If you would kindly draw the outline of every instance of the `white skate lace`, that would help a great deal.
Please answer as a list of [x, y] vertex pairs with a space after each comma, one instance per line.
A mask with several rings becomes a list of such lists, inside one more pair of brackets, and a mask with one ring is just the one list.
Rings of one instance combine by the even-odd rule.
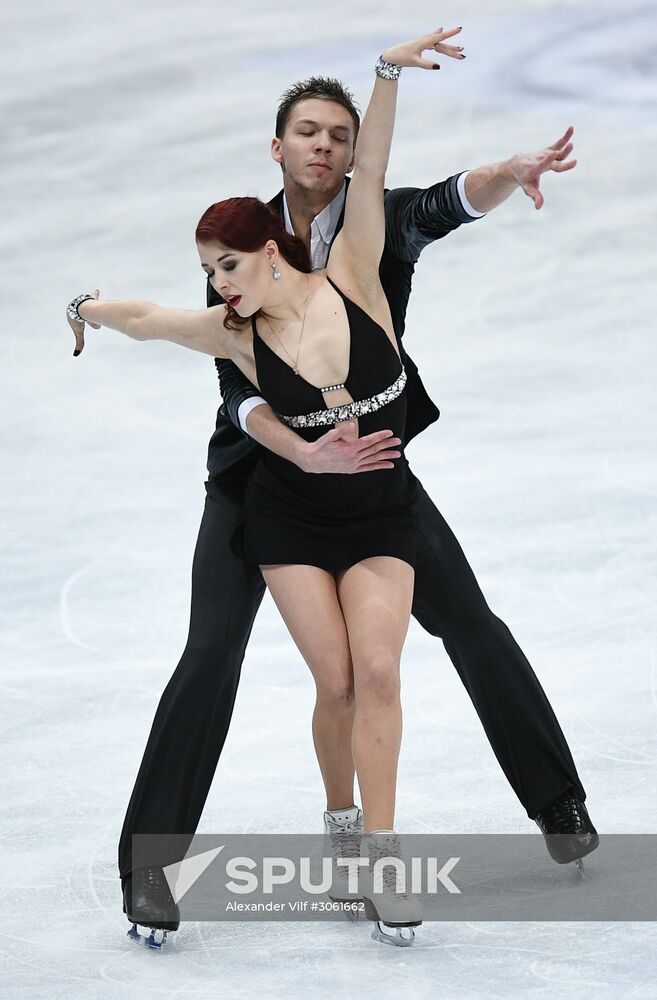
[[[327, 822], [334, 858], [359, 858], [360, 854], [362, 831], [362, 820], [355, 821], [347, 820], [337, 820], [328, 814]], [[348, 878], [348, 866], [336, 865], [336, 875], [345, 882]]]
[[[383, 892], [393, 893], [398, 899], [410, 899], [405, 889], [397, 888], [397, 870], [393, 865], [389, 864], [383, 867], [382, 872], [382, 876]], [[374, 867], [377, 861], [382, 858], [401, 858], [399, 842], [397, 841], [392, 846], [388, 846], [372, 843], [370, 847], [369, 857], [370, 871], [374, 872]]]

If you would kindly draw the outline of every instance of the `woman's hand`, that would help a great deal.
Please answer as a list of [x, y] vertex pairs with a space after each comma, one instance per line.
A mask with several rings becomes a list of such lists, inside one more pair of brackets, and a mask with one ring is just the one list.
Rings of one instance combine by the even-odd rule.
[[[81, 323], [73, 320], [69, 315], [67, 310], [66, 317], [68, 322], [75, 335], [75, 345], [74, 356], [78, 356], [84, 348], [84, 338], [85, 322], [88, 322], [93, 329], [101, 329], [100, 325], [89, 321], [86, 321]], [[99, 291], [97, 288], [92, 294], [95, 299], [99, 299]], [[83, 302], [82, 307], [85, 306]]]
[[444, 40], [458, 34], [463, 28], [458, 27], [444, 32], [442, 28], [433, 33], [415, 40], [400, 44], [387, 49], [382, 53], [382, 57], [385, 61], [404, 67], [414, 67], [428, 69], [438, 69], [439, 65], [431, 59], [422, 59], [422, 52], [429, 49], [453, 58], [465, 58], [460, 47], [443, 44]]

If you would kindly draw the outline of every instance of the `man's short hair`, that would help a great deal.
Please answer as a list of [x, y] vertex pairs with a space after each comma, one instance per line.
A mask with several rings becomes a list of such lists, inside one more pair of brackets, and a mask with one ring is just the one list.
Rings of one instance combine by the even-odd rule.
[[351, 93], [338, 79], [318, 76], [312, 76], [304, 80], [296, 83], [289, 87], [281, 97], [277, 111], [275, 133], [277, 138], [282, 138], [288, 123], [290, 113], [294, 105], [301, 100], [316, 98], [331, 101], [339, 104], [348, 110], [354, 123], [356, 138], [360, 125], [360, 115]]

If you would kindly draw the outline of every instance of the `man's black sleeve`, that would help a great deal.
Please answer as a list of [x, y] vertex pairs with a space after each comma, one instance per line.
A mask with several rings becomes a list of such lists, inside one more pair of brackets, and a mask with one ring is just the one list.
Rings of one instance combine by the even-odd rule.
[[407, 187], [391, 189], [385, 194], [386, 249], [400, 260], [415, 263], [426, 246], [457, 228], [463, 223], [474, 222], [475, 218], [467, 213], [459, 196], [457, 186], [461, 172], [424, 189]]
[[[240, 406], [246, 399], [261, 395], [258, 389], [250, 382], [239, 368], [231, 360], [215, 358], [215, 364], [219, 378], [220, 392], [228, 414], [232, 423], [244, 434], [238, 418], [238, 410]], [[223, 303], [224, 299], [217, 293], [208, 279], [206, 300], [208, 307]]]

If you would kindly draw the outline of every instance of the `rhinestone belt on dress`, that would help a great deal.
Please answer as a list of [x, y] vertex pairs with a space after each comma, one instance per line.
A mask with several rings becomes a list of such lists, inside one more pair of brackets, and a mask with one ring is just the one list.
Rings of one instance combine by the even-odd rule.
[[407, 378], [404, 367], [396, 380], [387, 388], [374, 396], [364, 400], [355, 401], [302, 415], [288, 416], [277, 414], [281, 419], [291, 427], [309, 427], [335, 423], [351, 419], [367, 413], [376, 411], [399, 396], [403, 389]]

